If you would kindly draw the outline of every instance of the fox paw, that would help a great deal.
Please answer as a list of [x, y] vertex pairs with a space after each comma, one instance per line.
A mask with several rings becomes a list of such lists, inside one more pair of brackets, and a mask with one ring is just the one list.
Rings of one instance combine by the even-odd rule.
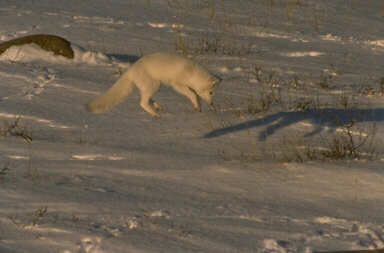
[[160, 118], [160, 115], [156, 113], [152, 114], [151, 115], [155, 118]]
[[155, 110], [160, 111], [162, 110], [161, 104], [160, 106], [157, 102], [153, 102], [153, 107], [154, 105]]

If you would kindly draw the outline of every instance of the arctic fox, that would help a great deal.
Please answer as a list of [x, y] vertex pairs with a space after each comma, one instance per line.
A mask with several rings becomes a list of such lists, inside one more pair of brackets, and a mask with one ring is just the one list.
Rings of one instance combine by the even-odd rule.
[[206, 102], [211, 105], [214, 92], [215, 85], [219, 83], [221, 79], [209, 73], [202, 67], [196, 63], [184, 57], [174, 54], [161, 52], [148, 55], [141, 58], [128, 69], [107, 92], [92, 100], [87, 106], [88, 111], [95, 113], [101, 113], [110, 109], [114, 106], [120, 103], [129, 95], [133, 92], [135, 85], [139, 90], [141, 98], [140, 104], [143, 109], [154, 117], [159, 117], [159, 115], [153, 108], [159, 111], [162, 107], [151, 98], [158, 90], [161, 84], [168, 85], [180, 93], [186, 96], [191, 101], [193, 106], [196, 111], [201, 111], [198, 95]]

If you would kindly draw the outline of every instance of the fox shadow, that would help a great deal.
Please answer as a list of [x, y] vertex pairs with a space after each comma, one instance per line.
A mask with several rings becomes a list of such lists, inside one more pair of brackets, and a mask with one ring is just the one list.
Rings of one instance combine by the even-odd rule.
[[136, 62], [136, 61], [141, 58], [140, 57], [135, 55], [118, 54], [110, 54], [107, 56], [112, 57], [120, 61], [125, 62], [131, 63], [131, 64]]
[[338, 127], [350, 124], [353, 122], [373, 122], [384, 121], [384, 108], [370, 109], [350, 109], [346, 110], [342, 109], [337, 109], [329, 108], [331, 109], [301, 111], [295, 112], [280, 112], [272, 114], [260, 119], [252, 120], [231, 126], [211, 131], [203, 136], [205, 138], [212, 138], [227, 134], [249, 129], [252, 128], [262, 126], [266, 126], [266, 129], [260, 132], [258, 139], [261, 141], [265, 141], [270, 136], [279, 130], [302, 121], [306, 121], [311, 123], [315, 126], [314, 130], [306, 134], [305, 137], [309, 137], [318, 134], [327, 128], [329, 132], [334, 132]]

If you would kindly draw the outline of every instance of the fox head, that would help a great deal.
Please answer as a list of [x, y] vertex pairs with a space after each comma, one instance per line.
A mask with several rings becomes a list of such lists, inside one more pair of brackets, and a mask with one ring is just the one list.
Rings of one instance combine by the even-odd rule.
[[210, 77], [208, 80], [208, 85], [204, 88], [206, 89], [196, 91], [199, 96], [208, 104], [211, 105], [213, 104], [212, 99], [215, 93], [216, 84], [217, 85], [223, 80], [219, 77], [215, 76], [210, 76]]

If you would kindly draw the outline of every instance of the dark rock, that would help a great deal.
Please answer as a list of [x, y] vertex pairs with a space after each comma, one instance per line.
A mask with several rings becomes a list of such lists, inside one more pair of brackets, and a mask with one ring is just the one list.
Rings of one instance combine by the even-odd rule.
[[10, 47], [13, 46], [17, 46], [22, 45], [29, 44], [33, 43], [39, 46], [44, 50], [53, 52], [56, 55], [60, 55], [70, 59], [74, 59], [74, 54], [73, 50], [69, 41], [61, 37], [53, 35], [43, 34], [36, 34], [18, 38], [1, 43], [0, 44], [0, 55]]

